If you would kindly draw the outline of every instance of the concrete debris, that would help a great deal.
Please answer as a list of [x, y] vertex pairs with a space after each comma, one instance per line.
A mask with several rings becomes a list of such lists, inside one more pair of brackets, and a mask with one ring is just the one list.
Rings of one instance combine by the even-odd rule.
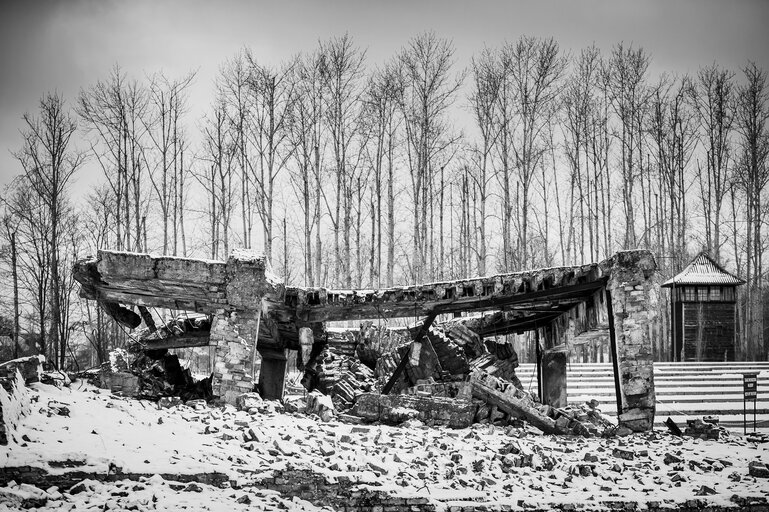
[[0, 378], [5, 379], [10, 379], [14, 378], [18, 370], [25, 382], [28, 384], [39, 381], [42, 373], [42, 363], [45, 359], [41, 356], [33, 356], [11, 360], [0, 364]]
[[330, 397], [317, 391], [314, 391], [308, 394], [307, 399], [306, 412], [309, 414], [315, 414], [320, 417], [322, 421], [327, 422], [331, 420], [335, 414], [335, 410], [334, 405]]
[[[50, 508], [81, 510], [197, 510], [205, 502], [227, 510], [276, 510], [266, 506], [267, 500], [283, 496], [288, 509], [413, 510], [420, 496], [436, 506], [428, 510], [639, 510], [764, 509], [767, 466], [760, 449], [736, 435], [719, 443], [675, 437], [660, 429], [626, 438], [532, 436], [533, 429], [489, 424], [467, 426], [464, 430], [426, 428], [450, 417], [438, 415], [459, 403], [466, 404], [468, 417], [477, 406], [474, 402], [422, 394], [372, 395], [370, 406], [395, 420], [409, 418], [400, 428], [383, 425], [349, 425], [338, 416], [323, 424], [307, 416], [280, 414], [277, 401], [259, 400], [262, 410], [238, 410], [231, 405], [210, 407], [194, 399], [169, 409], [148, 407], [131, 400], [121, 400], [89, 387], [62, 392], [49, 386], [33, 386], [39, 404], [65, 399], [72, 409], [71, 417], [38, 418], [25, 441], [30, 446], [11, 445], [12, 453], [20, 465], [0, 470], [0, 506], [3, 510], [3, 492], [19, 491], [17, 482], [30, 482], [47, 491]], [[591, 407], [587, 406], [543, 409], [549, 417], [577, 418]], [[198, 478], [180, 478], [202, 471], [223, 473], [218, 496], [211, 495], [213, 485]], [[374, 499], [360, 495], [375, 487], [392, 494]], [[121, 467], [104, 476], [105, 462], [114, 460]], [[329, 397], [315, 391], [312, 398], [328, 405]], [[68, 460], [73, 443], [83, 459]], [[136, 509], [130, 500], [139, 496], [147, 501]], [[88, 451], [83, 450], [97, 438], [88, 432], [98, 432], [100, 440]], [[427, 407], [435, 407], [432, 419], [420, 413]], [[313, 505], [287, 501], [302, 496]], [[8, 509], [19, 510], [23, 504], [13, 501]], [[366, 393], [358, 398], [359, 405], [370, 400]], [[49, 476], [37, 467], [55, 468]], [[183, 444], [173, 441], [183, 432]], [[158, 404], [176, 403], [171, 398]], [[40, 475], [58, 479], [44, 481]]]
[[143, 351], [134, 354], [118, 349], [110, 353], [110, 361], [104, 364], [96, 371], [79, 372], [78, 377], [84, 378], [104, 389], [109, 389], [114, 393], [119, 395], [156, 401], [166, 397], [177, 397], [182, 401], [197, 399], [207, 400], [213, 398], [211, 387], [211, 377], [196, 382], [188, 369], [182, 368], [177, 355], [169, 353], [167, 349]]
[[387, 424], [396, 425], [409, 420], [417, 419], [427, 425], [444, 425], [453, 428], [465, 428], [472, 424], [475, 412], [475, 406], [471, 401], [438, 397], [400, 394], [392, 395], [383, 395], [371, 393], [366, 393], [359, 396], [353, 408], [352, 413], [368, 421], [377, 421]]
[[236, 399], [236, 409], [243, 411], [247, 411], [253, 408], [257, 408], [262, 405], [262, 398], [258, 393], [254, 392], [240, 394]]
[[[517, 356], [502, 359], [492, 353], [488, 353], [480, 356], [471, 362], [470, 367], [471, 373], [477, 370], [482, 370], [489, 374], [510, 382], [519, 389], [523, 390], [523, 386], [516, 374], [514, 369], [518, 367], [518, 360]], [[507, 346], [509, 344], [499, 344]]]
[[749, 475], [758, 478], [769, 478], [769, 467], [767, 464], [760, 461], [751, 461], [749, 464]]
[[701, 419], [687, 419], [687, 427], [682, 434], [685, 436], [696, 437], [705, 440], [718, 440], [723, 436], [728, 436], [729, 434], [727, 430], [718, 426], [719, 421], [717, 417], [710, 416], [706, 416]]
[[[515, 372], [519, 360], [510, 343], [482, 342], [479, 335], [462, 323], [450, 321], [444, 324], [431, 326], [421, 341], [401, 343], [385, 353], [375, 341], [382, 333], [371, 325], [362, 325], [359, 333], [331, 331], [327, 345], [306, 365], [302, 384], [310, 391], [305, 410], [323, 417], [315, 408], [319, 393], [330, 397], [335, 411], [342, 414], [339, 418], [357, 417], [370, 422], [377, 421], [390, 424], [413, 421], [442, 425], [459, 426], [474, 423], [489, 423], [502, 426], [529, 423], [546, 433], [572, 434], [584, 437], [629, 434], [631, 430], [617, 426], [599, 412], [595, 399], [581, 406], [555, 407], [542, 404], [525, 391]], [[379, 396], [384, 385], [390, 378], [403, 357], [407, 357], [405, 368], [388, 397]], [[399, 331], [388, 331], [388, 344], [403, 339]], [[413, 335], [421, 326], [420, 322], [408, 330]], [[301, 409], [287, 404], [288, 411]], [[356, 337], [358, 343], [354, 351], [351, 347]]]
[[451, 340], [462, 349], [467, 359], [472, 360], [478, 358], [486, 352], [486, 348], [480, 336], [463, 324], [455, 322], [453, 323], [447, 323], [444, 328], [447, 336]]
[[36, 382], [40, 382], [44, 384], [54, 385], [58, 387], [68, 387], [71, 383], [71, 379], [67, 374], [56, 369], [53, 364], [49, 363], [43, 355], [34, 355], [4, 362], [0, 366], [0, 385], [7, 383], [14, 378], [17, 369], [27, 385]]
[[383, 355], [391, 352], [398, 346], [403, 345], [409, 342], [411, 338], [409, 332], [405, 329], [381, 328], [376, 326], [370, 320], [362, 323], [359, 333], [355, 353], [356, 357], [363, 363], [373, 370], [376, 366], [378, 361]]
[[181, 398], [177, 397], [163, 397], [158, 400], [158, 408], [162, 408], [169, 409], [177, 406], [182, 404]]

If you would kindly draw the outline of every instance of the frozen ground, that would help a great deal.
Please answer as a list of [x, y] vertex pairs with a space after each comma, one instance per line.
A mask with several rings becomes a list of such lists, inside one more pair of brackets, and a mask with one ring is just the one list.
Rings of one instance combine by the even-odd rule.
[[[330, 483], [344, 478], [397, 496], [427, 497], [439, 508], [462, 505], [517, 508], [563, 503], [635, 502], [671, 505], [695, 498], [730, 507], [732, 497], [769, 497], [769, 479], [757, 479], [747, 474], [750, 461], [769, 462], [769, 446], [750, 443], [734, 433], [725, 442], [675, 438], [662, 430], [620, 438], [593, 439], [541, 436], [533, 430], [478, 425], [462, 430], [427, 427], [417, 424], [394, 427], [378, 425], [352, 425], [333, 421], [325, 423], [306, 414], [276, 412], [280, 405], [266, 401], [255, 414], [223, 408], [181, 406], [160, 410], [155, 403], [117, 397], [93, 387], [77, 383], [62, 389], [40, 384], [33, 386], [33, 414], [25, 418], [16, 436], [25, 438], [0, 449], [0, 464], [5, 467], [30, 466], [43, 468], [51, 474], [76, 470], [93, 473], [191, 474], [221, 472], [233, 483], [223, 488], [202, 484], [179, 484], [156, 477], [105, 483], [88, 481], [73, 493], [68, 488], [44, 490], [11, 482], [0, 490], [0, 510], [16, 510], [22, 502], [20, 496], [40, 499], [41, 510], [60, 508], [72, 510], [234, 510], [316, 509], [309, 501], [265, 489], [261, 482], [274, 471], [302, 468], [326, 477]], [[62, 404], [69, 409], [69, 416], [54, 414]]]

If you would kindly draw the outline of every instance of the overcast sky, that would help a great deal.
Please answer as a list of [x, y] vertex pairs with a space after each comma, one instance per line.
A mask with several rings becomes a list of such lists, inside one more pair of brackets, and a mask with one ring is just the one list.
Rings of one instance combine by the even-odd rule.
[[[112, 65], [118, 62], [128, 74], [138, 77], [163, 69], [171, 78], [198, 68], [197, 80], [191, 92], [192, 114], [196, 120], [210, 103], [213, 79], [222, 61], [247, 45], [264, 63], [276, 63], [299, 52], [312, 49], [319, 40], [349, 32], [359, 45], [367, 49], [369, 66], [375, 66], [393, 56], [409, 38], [429, 28], [454, 41], [458, 66], [466, 66], [471, 56], [485, 45], [495, 46], [524, 34], [556, 38], [562, 48], [576, 52], [594, 42], [604, 51], [620, 40], [645, 48], [653, 56], [652, 72], [694, 73], [700, 66], [715, 62], [738, 71], [749, 58], [765, 69], [769, 68], [769, 1], [712, 0], [618, 1], [481, 1], [459, 0], [423, 1], [233, 1], [106, 1], [62, 1], [1, 0], [0, 5], [0, 187], [21, 170], [9, 151], [19, 148], [22, 113], [35, 111], [40, 97], [48, 90], [58, 90], [71, 105], [80, 89], [106, 77]], [[81, 176], [81, 182], [90, 182], [89, 176]]]

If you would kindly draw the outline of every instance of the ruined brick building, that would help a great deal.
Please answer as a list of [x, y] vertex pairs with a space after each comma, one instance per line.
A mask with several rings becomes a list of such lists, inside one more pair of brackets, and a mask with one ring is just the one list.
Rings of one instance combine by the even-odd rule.
[[[235, 251], [226, 262], [107, 251], [100, 251], [96, 257], [77, 262], [74, 269], [83, 297], [94, 300], [117, 321], [130, 328], [137, 328], [143, 322], [154, 330], [154, 322], [147, 308], [158, 307], [207, 314], [213, 318], [208, 325], [151, 341], [149, 349], [211, 345], [215, 351], [214, 391], [228, 402], [256, 387], [264, 397], [279, 397], [283, 390], [288, 350], [303, 352], [306, 358], [329, 339], [324, 324], [329, 321], [424, 316], [411, 345], [381, 393], [386, 394], [436, 317], [451, 317], [470, 326], [480, 337], [533, 330], [539, 342], [539, 393], [544, 403], [562, 407], [565, 401], [566, 363], [562, 341], [566, 334], [577, 335], [608, 327], [614, 371], [619, 424], [636, 431], [649, 430], [654, 423], [655, 401], [652, 361], [652, 338], [658, 334], [656, 313], [659, 291], [654, 256], [648, 251], [623, 251], [599, 263], [527, 271], [446, 282], [373, 290], [341, 290], [285, 286], [270, 276], [263, 256]], [[257, 379], [255, 368], [257, 351], [262, 361]]]

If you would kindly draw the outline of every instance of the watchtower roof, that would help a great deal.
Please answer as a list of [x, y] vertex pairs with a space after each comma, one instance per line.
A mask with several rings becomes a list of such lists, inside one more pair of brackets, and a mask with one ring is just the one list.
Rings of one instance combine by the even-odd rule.
[[745, 284], [745, 281], [726, 270], [704, 252], [701, 252], [684, 270], [661, 285], [664, 287], [668, 287], [688, 285], [719, 285], [736, 286]]

